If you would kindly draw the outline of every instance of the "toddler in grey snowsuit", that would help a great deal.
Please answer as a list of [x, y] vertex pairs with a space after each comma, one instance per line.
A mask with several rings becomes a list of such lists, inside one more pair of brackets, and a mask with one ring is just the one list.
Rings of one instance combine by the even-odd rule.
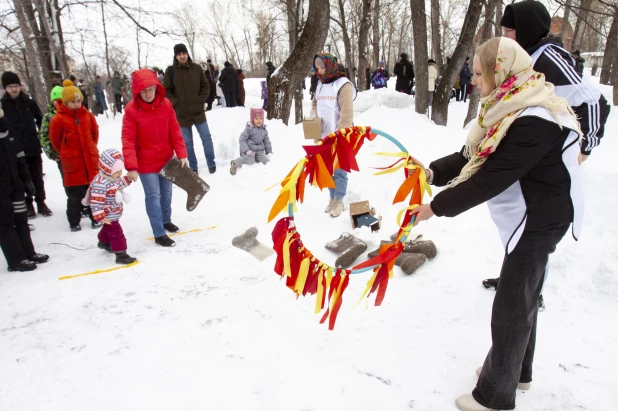
[[268, 133], [264, 124], [264, 110], [257, 108], [250, 109], [250, 120], [245, 129], [241, 134], [239, 139], [241, 156], [231, 162], [230, 173], [235, 176], [237, 169], [245, 165], [251, 165], [257, 163], [267, 164], [270, 161], [267, 154], [272, 154], [272, 148]]

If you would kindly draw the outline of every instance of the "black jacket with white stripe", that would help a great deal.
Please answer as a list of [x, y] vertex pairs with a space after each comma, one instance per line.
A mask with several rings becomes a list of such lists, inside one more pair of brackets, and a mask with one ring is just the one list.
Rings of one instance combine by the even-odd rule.
[[[495, 152], [490, 155], [480, 170], [467, 180], [436, 195], [430, 204], [435, 216], [453, 217], [487, 201], [493, 218], [498, 227], [506, 251], [511, 252], [523, 230], [540, 231], [574, 222], [583, 212], [583, 194], [578, 159], [579, 154], [578, 135], [565, 125], [562, 129], [545, 109], [531, 108], [525, 111], [510, 127]], [[459, 174], [468, 161], [462, 153], [458, 152], [432, 162], [429, 167], [433, 174], [432, 185], [445, 186]], [[578, 236], [580, 221], [574, 224], [574, 237]]]
[[576, 62], [569, 52], [562, 48], [562, 39], [555, 37], [546, 37], [539, 42], [526, 50], [533, 57], [533, 69], [544, 74], [547, 81], [554, 84], [556, 95], [566, 98], [578, 117], [584, 137], [581, 149], [582, 154], [589, 155], [594, 148], [600, 144], [600, 140], [603, 136], [605, 124], [610, 111], [610, 107], [607, 101], [597, 88], [587, 82], [575, 69]]
[[[31, 182], [31, 178], [27, 167], [24, 153], [19, 147], [8, 128], [6, 119], [0, 116], [0, 196], [4, 197], [11, 196], [15, 190], [20, 190], [25, 193], [25, 183]], [[3, 214], [6, 210], [0, 210]]]

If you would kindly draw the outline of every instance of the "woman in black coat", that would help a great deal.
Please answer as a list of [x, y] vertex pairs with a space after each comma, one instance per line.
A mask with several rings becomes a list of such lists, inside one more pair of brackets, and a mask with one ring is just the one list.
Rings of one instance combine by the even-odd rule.
[[230, 62], [226, 61], [219, 77], [219, 82], [224, 95], [225, 103], [226, 107], [237, 107], [237, 71]]

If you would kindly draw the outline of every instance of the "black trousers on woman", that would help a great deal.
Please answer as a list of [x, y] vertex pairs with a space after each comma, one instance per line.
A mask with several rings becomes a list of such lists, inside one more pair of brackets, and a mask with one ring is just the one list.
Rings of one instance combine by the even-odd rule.
[[549, 257], [568, 230], [571, 225], [562, 225], [541, 231], [525, 231], [513, 251], [505, 256], [493, 305], [491, 324], [492, 346], [485, 360], [477, 385], [472, 394], [478, 403], [490, 409], [503, 410], [515, 409], [515, 396], [518, 382], [527, 383], [532, 381], [532, 367], [536, 342], [536, 332], [538, 309], [538, 299], [542, 289], [545, 272]]

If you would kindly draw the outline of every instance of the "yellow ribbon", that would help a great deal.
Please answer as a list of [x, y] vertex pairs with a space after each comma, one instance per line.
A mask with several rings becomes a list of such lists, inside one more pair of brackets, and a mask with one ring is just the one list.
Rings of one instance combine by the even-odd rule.
[[290, 251], [289, 246], [290, 248], [290, 239], [294, 233], [295, 232], [291, 232], [286, 235], [286, 238], [283, 245], [283, 247], [284, 271], [287, 277], [291, 277], [291, 270]]
[[308, 274], [310, 263], [310, 258], [304, 258], [300, 266], [299, 275], [296, 282], [295, 287], [295, 291], [299, 296], [303, 292]]

